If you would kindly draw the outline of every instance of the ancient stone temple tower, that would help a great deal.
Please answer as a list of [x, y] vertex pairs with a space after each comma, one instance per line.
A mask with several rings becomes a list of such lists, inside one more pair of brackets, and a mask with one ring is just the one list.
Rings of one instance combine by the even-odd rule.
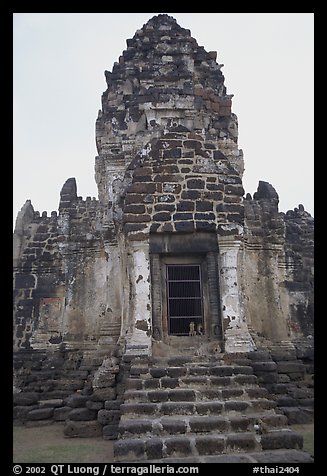
[[[237, 263], [243, 232], [242, 224], [244, 208], [241, 204], [244, 191], [242, 187], [243, 157], [237, 146], [237, 118], [231, 111], [231, 96], [226, 93], [221, 67], [216, 61], [216, 54], [199, 47], [188, 31], [182, 28], [170, 17], [158, 16], [151, 20], [126, 43], [128, 47], [111, 73], [106, 72], [108, 89], [102, 96], [102, 107], [97, 120], [97, 145], [99, 155], [96, 160], [96, 180], [98, 185], [100, 202], [109, 209], [110, 246], [116, 250], [110, 254], [127, 254], [127, 271], [121, 270], [121, 284], [127, 279], [131, 286], [123, 300], [130, 303], [122, 323], [128, 349], [137, 347], [140, 352], [150, 353], [152, 340], [168, 343], [175, 336], [188, 336], [191, 321], [208, 338], [223, 341], [230, 351], [254, 349], [242, 310]], [[124, 236], [123, 244], [116, 241], [119, 234]], [[121, 303], [115, 313], [120, 313]]]
[[68, 178], [60, 193], [59, 212], [39, 215], [28, 200], [18, 215], [14, 237], [14, 342], [18, 388], [24, 388], [24, 362], [56, 355], [57, 367], [71, 361], [79, 364], [89, 362], [101, 356], [116, 355], [115, 366], [119, 369], [120, 356], [210, 355], [252, 352], [265, 343], [275, 345], [283, 343], [289, 350], [312, 348], [313, 322], [313, 219], [301, 206], [285, 214], [278, 211], [278, 194], [269, 183], [261, 181], [254, 196], [245, 193], [242, 183], [244, 167], [242, 150], [238, 146], [238, 120], [232, 109], [232, 95], [227, 93], [221, 68], [213, 51], [208, 52], [169, 15], [158, 15], [151, 19], [127, 41], [127, 47], [111, 70], [105, 72], [107, 87], [102, 96], [102, 106], [96, 121], [96, 142], [98, 154], [95, 160], [95, 178], [98, 188], [98, 199], [78, 197], [75, 178]]

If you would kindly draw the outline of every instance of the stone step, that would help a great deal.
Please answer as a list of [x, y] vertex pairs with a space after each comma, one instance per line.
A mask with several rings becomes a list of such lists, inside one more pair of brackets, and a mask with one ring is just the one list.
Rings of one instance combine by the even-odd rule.
[[119, 438], [129, 438], [144, 435], [161, 436], [171, 434], [182, 434], [214, 432], [216, 433], [227, 432], [247, 432], [249, 431], [256, 432], [255, 425], [259, 425], [262, 432], [272, 428], [280, 428], [288, 423], [285, 415], [279, 414], [268, 415], [264, 413], [257, 413], [249, 416], [198, 416], [191, 415], [189, 416], [164, 416], [152, 419], [147, 419], [137, 418], [139, 419], [122, 418], [119, 425]]
[[270, 343], [269, 348], [270, 350], [281, 349], [294, 350], [295, 348], [295, 346], [293, 342], [289, 340], [282, 340], [277, 343], [274, 344]]
[[145, 402], [141, 403], [137, 402], [122, 404], [120, 408], [122, 415], [127, 415], [131, 418], [137, 417], [141, 415], [145, 415], [149, 418], [153, 417], [157, 417], [161, 415], [219, 415], [228, 412], [233, 412], [236, 414], [249, 414], [254, 413], [260, 410], [273, 410], [276, 406], [276, 402], [272, 400], [267, 399], [243, 400], [229, 400], [227, 401], [219, 400], [197, 401], [193, 400], [181, 400], [161, 402]]
[[148, 361], [150, 366], [166, 366], [171, 367], [186, 366], [184, 365], [191, 366], [201, 366], [224, 365], [223, 356], [218, 355], [211, 359], [210, 355], [204, 359], [204, 356], [195, 356], [193, 351], [193, 355], [174, 355], [170, 357], [153, 357]]
[[100, 331], [100, 336], [104, 336], [102, 335], [109, 336], [120, 336], [121, 324], [112, 324], [108, 322], [105, 322], [101, 324]]
[[[191, 456], [180, 458], [172, 458], [168, 457], [164, 459], [164, 464], [173, 464], [186, 465], [204, 463], [248, 463], [252, 464], [256, 463], [265, 464], [263, 463], [278, 464], [313, 463], [314, 461], [310, 454], [303, 451], [292, 449], [282, 449], [278, 450], [245, 453], [233, 452], [227, 454]], [[162, 463], [163, 459], [148, 459], [146, 463]]]
[[300, 424], [313, 423], [314, 421], [314, 409], [310, 407], [280, 407], [280, 411], [284, 413], [288, 419], [289, 424]]
[[137, 377], [128, 378], [126, 381], [126, 390], [138, 390], [161, 389], [192, 386], [194, 388], [200, 387], [202, 389], [206, 387], [224, 388], [231, 385], [235, 387], [254, 386], [257, 388], [257, 377], [253, 375], [244, 375], [240, 374], [236, 375], [222, 377], [201, 375], [195, 375], [176, 378], [166, 376], [158, 377], [141, 378]]
[[[253, 370], [252, 366], [242, 366], [220, 365], [188, 365], [186, 366], [177, 366], [173, 367], [169, 366], [161, 366], [149, 367], [148, 370], [151, 376], [155, 378], [159, 378], [167, 376], [170, 377], [175, 378], [198, 375], [198, 376], [209, 375], [219, 377], [223, 377], [235, 375], [253, 375]], [[135, 367], [133, 374], [131, 371], [131, 375], [136, 374], [135, 370], [138, 367]]]
[[[129, 375], [124, 382], [124, 403], [120, 406], [121, 416], [118, 428], [118, 438], [114, 445], [115, 461], [176, 461], [179, 457], [183, 462], [193, 458], [200, 462], [209, 458], [228, 457], [232, 454], [267, 454], [267, 460], [277, 461], [267, 453], [292, 450], [298, 452], [297, 456], [301, 461], [303, 437], [287, 428], [287, 416], [283, 413], [276, 413], [277, 403], [269, 389], [258, 385], [259, 379], [253, 372], [272, 374], [276, 372], [277, 363], [265, 359], [265, 351], [260, 351], [253, 360], [240, 355], [229, 361], [204, 359], [203, 357], [181, 356], [166, 358], [135, 359], [130, 361]], [[283, 392], [279, 392], [282, 399]]]
[[129, 462], [153, 459], [178, 458], [182, 458], [192, 456], [214, 455], [235, 452], [259, 452], [264, 450], [289, 449], [302, 449], [303, 445], [303, 437], [300, 435], [290, 430], [274, 430], [262, 435], [257, 435], [251, 432], [231, 433], [201, 435], [195, 434], [154, 437], [133, 438], [121, 439], [114, 442], [114, 456], [116, 462]]
[[125, 392], [125, 402], [136, 402], [143, 403], [152, 402], [179, 401], [196, 401], [196, 392], [191, 389], [186, 389], [176, 388], [174, 389], [165, 389], [145, 391], [141, 390], [130, 390]]
[[196, 401], [217, 399], [222, 400], [227, 400], [232, 398], [238, 400], [244, 400], [254, 398], [269, 398], [269, 394], [267, 390], [263, 388], [248, 388], [239, 386], [241, 387], [230, 387], [221, 389], [205, 387], [201, 389], [177, 388], [171, 389], [163, 388], [152, 390], [126, 390], [124, 397], [126, 403], [138, 402], [140, 403], [174, 401]]

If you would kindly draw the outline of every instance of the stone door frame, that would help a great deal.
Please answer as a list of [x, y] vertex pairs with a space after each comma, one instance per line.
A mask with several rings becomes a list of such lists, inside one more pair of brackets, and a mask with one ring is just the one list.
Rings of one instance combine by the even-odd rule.
[[161, 255], [160, 259], [162, 291], [162, 318], [163, 338], [164, 342], [168, 340], [170, 335], [175, 335], [169, 333], [169, 320], [170, 318], [168, 308], [167, 283], [166, 271], [168, 265], [199, 265], [201, 270], [201, 288], [202, 310], [202, 315], [204, 331], [204, 335], [208, 335], [209, 324], [208, 320], [209, 310], [209, 299], [207, 281], [207, 274], [205, 257], [193, 255]]
[[174, 234], [168, 235], [159, 234], [150, 236], [150, 258], [151, 280], [152, 314], [152, 336], [154, 340], [169, 343], [166, 286], [165, 269], [167, 264], [201, 264], [203, 295], [203, 314], [205, 333], [204, 338], [211, 339], [222, 340], [222, 322], [219, 293], [218, 256], [218, 248], [216, 235], [211, 233], [196, 233], [188, 236], [184, 234], [178, 235]]

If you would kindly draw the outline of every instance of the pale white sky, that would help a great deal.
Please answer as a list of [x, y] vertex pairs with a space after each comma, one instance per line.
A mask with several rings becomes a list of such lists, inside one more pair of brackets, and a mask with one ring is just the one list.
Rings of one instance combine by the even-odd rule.
[[[156, 13], [14, 13], [13, 18], [13, 147], [13, 220], [27, 199], [31, 199], [35, 210], [51, 212], [58, 209], [60, 191], [67, 178], [76, 177], [78, 195], [98, 197], [94, 174], [94, 164], [97, 153], [95, 143], [95, 123], [98, 111], [101, 107], [101, 96], [106, 88], [104, 70], [111, 71], [114, 63], [126, 48], [126, 41]], [[244, 151], [245, 169], [243, 183], [245, 190], [253, 195], [260, 180], [269, 181], [276, 189], [280, 197], [279, 210], [286, 211], [302, 204], [313, 216], [313, 170], [314, 166], [313, 129], [314, 13], [172, 13], [164, 12], [174, 17], [180, 26], [191, 30], [191, 35], [208, 51], [217, 51], [217, 62], [225, 65], [222, 69], [228, 94], [234, 94], [232, 109], [239, 121], [239, 147]]]

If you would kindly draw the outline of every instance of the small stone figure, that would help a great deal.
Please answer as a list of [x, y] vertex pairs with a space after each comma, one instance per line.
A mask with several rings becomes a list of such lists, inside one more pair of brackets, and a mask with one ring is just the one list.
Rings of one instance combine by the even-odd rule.
[[198, 324], [197, 327], [197, 334], [199, 335], [203, 335], [203, 328], [202, 324]]
[[195, 328], [195, 324], [192, 320], [189, 325], [189, 336], [195, 336], [196, 334]]
[[262, 419], [257, 419], [254, 425], [254, 430], [255, 430], [257, 434], [263, 434], [268, 432], [268, 425], [261, 420]]

